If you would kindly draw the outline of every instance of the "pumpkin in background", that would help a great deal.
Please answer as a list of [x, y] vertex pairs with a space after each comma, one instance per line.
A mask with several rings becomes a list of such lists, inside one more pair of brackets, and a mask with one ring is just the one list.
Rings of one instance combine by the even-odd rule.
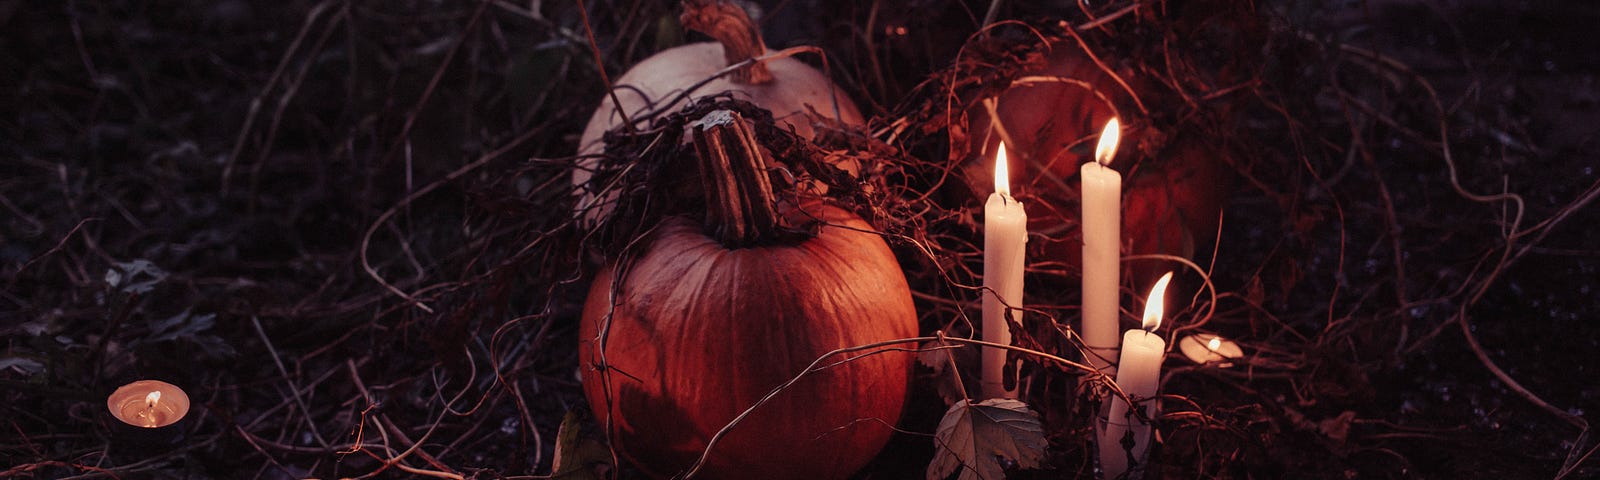
[[[814, 201], [775, 206], [761, 150], [741, 119], [714, 121], [710, 117], [692, 126], [708, 203], [706, 222], [670, 216], [647, 235], [638, 254], [607, 264], [593, 281], [583, 312], [579, 347], [585, 393], [618, 450], [652, 476], [681, 474], [691, 467], [715, 434], [747, 408], [831, 350], [915, 336], [918, 324], [908, 285], [892, 252], [867, 223], [848, 211]], [[864, 351], [826, 358], [824, 364], [841, 363], [806, 376], [754, 411], [715, 445], [700, 473], [703, 478], [844, 479], [867, 463], [887, 442], [905, 404], [911, 357], [903, 352], [882, 351], [868, 355]], [[795, 239], [797, 229], [815, 232]]]
[[[823, 73], [800, 61], [789, 57], [771, 59], [714, 79], [713, 75], [729, 66], [767, 53], [758, 28], [740, 7], [714, 0], [690, 0], [683, 2], [684, 11], [680, 18], [683, 25], [711, 36], [718, 41], [688, 44], [659, 52], [639, 63], [614, 81], [613, 96], [607, 95], [593, 114], [580, 138], [578, 154], [582, 157], [604, 152], [603, 134], [621, 125], [624, 112], [630, 121], [652, 111], [673, 112], [697, 98], [732, 91], [736, 98], [747, 101], [772, 112], [781, 128], [790, 129], [806, 140], [816, 136], [815, 122], [860, 125], [865, 122], [855, 104]], [[571, 180], [578, 196], [577, 213], [591, 224], [610, 213], [616, 192], [602, 192], [604, 185], [588, 185], [599, 159], [592, 156], [580, 159]], [[712, 79], [671, 105], [665, 104], [706, 79]], [[857, 172], [855, 165], [837, 165], [853, 174]]]
[[[1159, 253], [1192, 258], [1213, 243], [1223, 204], [1233, 189], [1234, 173], [1228, 162], [1229, 148], [1189, 132], [1167, 133], [1151, 128], [1148, 120], [1134, 117], [1139, 113], [1123, 88], [1075, 44], [1054, 43], [1043, 68], [1023, 73], [997, 100], [995, 111], [1010, 140], [1005, 147], [1018, 173], [1012, 173], [1013, 185], [1021, 183], [1021, 193], [1038, 201], [1027, 201], [1031, 250], [1044, 252], [1044, 260], [1065, 263], [1069, 271], [1077, 272], [1081, 262], [1079, 167], [1089, 160], [1104, 124], [1114, 116], [1113, 102], [1121, 109], [1122, 139], [1111, 167], [1123, 175], [1122, 222], [1123, 256]], [[1001, 136], [991, 130], [988, 110], [980, 106], [970, 113], [975, 140], [966, 172], [967, 182], [985, 195], [984, 186], [993, 185], [992, 158]], [[1124, 265], [1138, 291], [1172, 266], [1158, 262], [1140, 261]], [[1124, 73], [1123, 78], [1151, 105], [1154, 88]]]

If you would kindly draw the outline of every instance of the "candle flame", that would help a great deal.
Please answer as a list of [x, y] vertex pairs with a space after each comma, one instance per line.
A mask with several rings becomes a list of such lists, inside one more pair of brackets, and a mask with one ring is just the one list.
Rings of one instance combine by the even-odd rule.
[[1142, 325], [1144, 330], [1152, 332], [1159, 327], [1164, 313], [1163, 304], [1163, 300], [1165, 292], [1174, 272], [1168, 272], [1158, 280], [1152, 289], [1147, 301], [1143, 317]]
[[152, 408], [156, 406], [160, 399], [161, 395], [160, 391], [152, 391], [147, 395], [145, 400], [148, 408]]
[[1103, 166], [1108, 166], [1113, 159], [1120, 140], [1120, 123], [1114, 116], [1106, 125], [1100, 137], [1095, 153], [1095, 158], [1096, 162]]
[[1003, 199], [1009, 200], [1010, 195], [1009, 182], [1008, 178], [1009, 174], [1007, 163], [1007, 157], [1005, 148], [1003, 142], [999, 145], [996, 157], [995, 176], [995, 191], [1001, 195]]
[[1207, 344], [1207, 348], [1213, 352], [1220, 348], [1221, 344], [1221, 339], [1218, 337], [1213, 337]]

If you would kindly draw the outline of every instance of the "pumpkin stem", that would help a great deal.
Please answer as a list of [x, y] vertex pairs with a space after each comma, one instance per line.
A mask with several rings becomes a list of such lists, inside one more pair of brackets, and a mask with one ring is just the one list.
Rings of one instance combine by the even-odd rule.
[[[722, 44], [727, 65], [733, 65], [765, 54], [766, 49], [758, 27], [741, 7], [718, 0], [684, 0], [680, 22], [686, 27], [706, 34], [714, 38]], [[763, 62], [756, 62], [731, 74], [731, 81], [742, 84], [763, 84], [772, 81], [773, 76]]]
[[748, 123], [736, 112], [729, 110], [716, 110], [690, 125], [707, 203], [706, 231], [725, 247], [734, 248], [755, 244], [773, 235], [779, 221], [774, 206], [776, 199], [766, 167], [766, 159]]

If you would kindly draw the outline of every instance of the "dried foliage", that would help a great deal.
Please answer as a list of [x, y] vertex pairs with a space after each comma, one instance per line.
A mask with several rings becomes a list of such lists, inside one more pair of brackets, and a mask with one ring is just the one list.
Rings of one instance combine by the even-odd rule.
[[1014, 463], [1017, 468], [1030, 469], [1038, 467], [1045, 447], [1043, 429], [1035, 413], [1020, 401], [1008, 399], [990, 399], [975, 403], [965, 400], [953, 404], [942, 419], [935, 437], [936, 454], [925, 478], [942, 479], [954, 476], [963, 480], [1004, 477], [1002, 460]]
[[[1, 478], [233, 478], [627, 476], [637, 473], [601, 450], [576, 374], [577, 318], [594, 257], [617, 252], [662, 215], [702, 210], [679, 137], [692, 112], [664, 112], [637, 133], [614, 132], [600, 175], [624, 192], [616, 218], [592, 232], [570, 221], [574, 141], [612, 73], [686, 38], [666, 2], [204, 2], [170, 10], [134, 1], [70, 2], [38, 8], [0, 0], [0, 92], [0, 325]], [[798, 0], [762, 3], [770, 47], [815, 43], [827, 56], [800, 55], [836, 77], [874, 119], [869, 132], [841, 129], [811, 145], [760, 120], [759, 138], [798, 180], [810, 176], [886, 235], [913, 285], [924, 335], [898, 346], [949, 354], [939, 374], [923, 369], [899, 435], [864, 476], [905, 479], [926, 476], [938, 423], [977, 363], [969, 336], [978, 299], [978, 199], [986, 192], [963, 176], [972, 132], [963, 118], [1043, 59], [1048, 45], [1077, 45], [1147, 94], [1117, 106], [1159, 138], [1204, 137], [1227, 146], [1239, 182], [1211, 245], [1191, 261], [1152, 255], [1128, 263], [1171, 265], [1192, 294], [1168, 334], [1207, 330], [1241, 341], [1248, 355], [1232, 368], [1194, 367], [1169, 357], [1153, 476], [1179, 478], [1590, 477], [1598, 467], [1588, 422], [1600, 405], [1594, 374], [1596, 242], [1596, 57], [1583, 46], [1596, 13], [1581, 1], [1522, 7], [1481, 1], [1331, 5], [1300, 1], [1003, 2]], [[1008, 471], [1010, 478], [1093, 478], [1088, 388], [1116, 390], [1075, 363], [1076, 272], [1056, 262], [1034, 262], [1015, 352], [1027, 362], [1016, 376], [1050, 443], [1037, 471]], [[105, 394], [134, 378], [162, 378], [186, 388], [195, 403], [188, 419], [155, 437], [122, 427], [103, 410]], [[844, 155], [876, 166], [858, 180], [827, 166]], [[720, 97], [692, 109], [745, 107]], [[1131, 154], [1157, 163], [1157, 149]]]

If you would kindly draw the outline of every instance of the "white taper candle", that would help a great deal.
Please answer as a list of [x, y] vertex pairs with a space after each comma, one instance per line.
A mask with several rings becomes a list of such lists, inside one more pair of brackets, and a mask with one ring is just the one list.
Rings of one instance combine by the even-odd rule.
[[1119, 141], [1120, 129], [1117, 119], [1113, 118], [1106, 125], [1096, 149], [1094, 161], [1083, 164], [1080, 169], [1082, 257], [1082, 339], [1089, 350], [1088, 363], [1101, 368], [1108, 375], [1115, 375], [1118, 346], [1121, 226], [1121, 175], [1107, 166], [1113, 158]]
[[[982, 340], [1003, 344], [1011, 344], [1011, 334], [1005, 319], [1006, 307], [1018, 308], [1022, 307], [1027, 217], [1022, 203], [1010, 196], [1005, 145], [1001, 144], [996, 155], [995, 182], [996, 191], [988, 197], [985, 207], [984, 222], [984, 251], [983, 284], [987, 289], [982, 298], [983, 317]], [[1007, 351], [997, 348], [983, 348], [981, 380], [983, 398], [1016, 398], [1016, 389], [1005, 389], [1002, 377]], [[1021, 319], [1021, 310], [1013, 310], [1013, 318]]]

